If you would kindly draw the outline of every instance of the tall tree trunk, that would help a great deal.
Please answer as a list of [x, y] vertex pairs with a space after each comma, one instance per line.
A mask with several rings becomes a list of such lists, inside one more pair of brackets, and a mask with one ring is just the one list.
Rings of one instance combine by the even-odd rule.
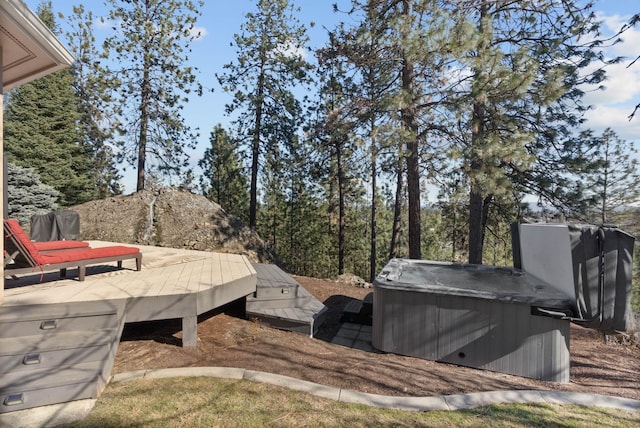
[[262, 115], [264, 92], [264, 72], [265, 60], [263, 56], [262, 60], [260, 73], [258, 77], [257, 88], [256, 105], [254, 126], [252, 138], [252, 154], [251, 169], [250, 192], [249, 215], [249, 228], [256, 229], [257, 207], [257, 186], [259, 165], [260, 147], [260, 138], [262, 130], [261, 124], [262, 122]]
[[136, 190], [137, 192], [144, 190], [145, 186], [146, 149], [148, 132], [149, 116], [150, 79], [149, 68], [145, 66], [143, 76], [140, 105], [140, 125], [138, 143], [137, 183]]
[[[487, 212], [484, 203], [484, 193], [483, 186], [478, 182], [478, 178], [483, 168], [482, 147], [485, 143], [485, 108], [483, 90], [483, 84], [486, 75], [480, 66], [473, 71], [476, 87], [473, 91], [473, 110], [471, 120], [471, 158], [469, 159], [471, 170], [469, 182], [469, 263], [476, 264], [482, 264], [482, 253], [484, 249], [484, 228], [487, 221], [485, 217]], [[478, 20], [478, 34], [484, 34], [484, 18], [489, 12], [489, 4], [481, 4], [480, 9], [480, 16]], [[481, 40], [478, 49], [479, 53], [485, 52], [485, 42]]]
[[472, 150], [470, 186], [469, 203], [469, 263], [474, 264], [482, 264], [483, 258], [483, 231], [486, 220], [484, 216], [486, 212], [484, 208], [484, 198], [482, 188], [478, 181], [478, 176], [482, 168], [482, 160], [478, 152], [479, 147], [483, 144], [484, 128], [484, 107], [483, 102], [477, 99], [474, 103], [472, 122], [472, 134], [471, 138]]
[[[255, 230], [256, 226], [257, 200], [257, 182], [259, 163], [260, 134], [254, 134], [252, 144], [252, 158], [251, 169], [250, 192], [249, 217], [249, 227]], [[260, 128], [260, 116], [256, 116], [255, 130]]]
[[608, 186], [609, 157], [609, 143], [607, 139], [607, 146], [605, 152], [605, 164], [607, 166], [604, 172], [602, 192], [602, 205], [601, 203], [602, 214], [601, 218], [602, 224], [606, 224], [608, 220], [607, 213]]
[[[469, 263], [476, 264], [482, 264], [483, 258], [483, 232], [486, 221], [483, 217], [485, 213], [483, 202], [484, 197], [482, 186], [478, 181], [483, 165], [482, 152], [481, 147], [484, 143], [485, 133], [485, 107], [482, 94], [482, 83], [484, 76], [483, 70], [479, 68], [474, 70], [474, 77], [477, 84], [473, 90], [473, 105], [471, 129], [471, 151], [470, 168], [469, 221]], [[488, 12], [489, 5], [481, 4], [478, 28], [479, 34], [483, 34], [484, 18]], [[478, 55], [481, 55], [485, 48], [485, 43], [481, 41], [478, 47]]]
[[[420, 259], [421, 255], [420, 186], [418, 140], [418, 128], [416, 117], [415, 107], [413, 104], [413, 94], [415, 83], [414, 65], [407, 57], [406, 52], [403, 53], [402, 76], [402, 88], [407, 98], [411, 99], [408, 106], [401, 109], [401, 117], [402, 125], [409, 137], [406, 143], [407, 182], [408, 200], [408, 229], [409, 258], [414, 259]], [[405, 0], [403, 3], [403, 14], [409, 16], [412, 12], [411, 1]]]
[[[407, 187], [408, 197], [408, 229], [409, 258], [414, 259], [421, 259], [421, 229], [420, 188], [419, 159], [417, 135], [418, 129], [414, 111], [412, 106], [402, 110], [402, 116], [403, 126], [407, 129], [411, 139], [406, 144]], [[410, 89], [413, 84], [413, 66], [410, 64], [406, 64], [403, 68], [403, 88]]]
[[403, 184], [404, 170], [403, 166], [404, 164], [404, 159], [400, 154], [398, 157], [396, 187], [394, 209], [394, 213], [389, 258], [394, 258], [398, 256], [398, 244], [401, 227], [401, 219], [403, 200], [403, 194], [404, 188]]
[[454, 262], [456, 261], [456, 255], [458, 240], [458, 236], [457, 232], [458, 222], [457, 201], [451, 202], [452, 208], [452, 248], [451, 261]]
[[408, 151], [407, 162], [407, 179], [408, 201], [408, 223], [409, 235], [408, 239], [409, 247], [409, 258], [414, 259], [421, 259], [421, 222], [420, 199], [420, 193], [418, 147], [417, 141], [413, 141], [406, 146]]
[[470, 193], [469, 206], [469, 263], [474, 264], [482, 264], [483, 242], [483, 198], [481, 192], [472, 189]]
[[343, 170], [342, 159], [341, 144], [339, 143], [335, 145], [336, 149], [336, 154], [339, 201], [339, 218], [338, 241], [338, 275], [342, 275], [344, 271], [345, 241], [345, 228], [346, 224], [345, 203], [345, 175]]
[[[371, 206], [370, 241], [370, 282], [373, 282], [376, 275], [376, 260], [377, 250], [376, 246], [377, 234], [377, 220], [376, 222], [377, 213], [377, 154], [375, 137], [371, 137], [371, 195], [372, 193]], [[371, 131], [373, 131], [374, 126], [372, 117]]]

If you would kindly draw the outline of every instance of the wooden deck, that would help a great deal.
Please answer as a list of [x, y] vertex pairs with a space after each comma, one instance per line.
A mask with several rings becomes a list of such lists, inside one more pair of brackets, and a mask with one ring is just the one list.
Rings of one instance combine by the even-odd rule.
[[[139, 246], [143, 255], [142, 272], [136, 272], [134, 261], [124, 261], [122, 270], [112, 266], [91, 266], [87, 268], [87, 277], [82, 283], [72, 278], [74, 271], [69, 269], [69, 279], [60, 279], [57, 272], [45, 273], [41, 282], [39, 273], [22, 277], [16, 280], [10, 279], [5, 280], [5, 302], [0, 307], [0, 316], [5, 317], [19, 307], [24, 311], [25, 306], [116, 300], [125, 302], [125, 322], [183, 318], [183, 341], [185, 346], [194, 346], [196, 341], [196, 320], [198, 315], [255, 292], [256, 288], [256, 272], [245, 257], [238, 255], [195, 251], [156, 247]], [[92, 248], [116, 244], [105, 242], [91, 241]]]
[[[84, 282], [78, 281], [73, 270], [68, 270], [69, 279], [60, 279], [59, 272], [41, 274], [37, 273], [15, 279], [5, 279], [5, 301], [0, 307], [0, 414], [28, 408], [98, 396], [108, 380], [124, 324], [128, 322], [181, 318], [183, 322], [183, 346], [195, 346], [197, 341], [197, 316], [256, 292], [256, 271], [244, 256], [237, 255], [140, 246], [143, 255], [141, 272], [135, 271], [135, 261], [125, 261], [122, 269], [112, 266], [89, 266]], [[90, 246], [97, 247], [112, 244], [93, 241]]]

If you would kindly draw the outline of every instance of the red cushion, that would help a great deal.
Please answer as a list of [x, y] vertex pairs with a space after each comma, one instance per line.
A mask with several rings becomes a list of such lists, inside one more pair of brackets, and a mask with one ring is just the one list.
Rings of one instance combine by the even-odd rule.
[[35, 248], [40, 251], [64, 250], [69, 249], [78, 249], [90, 247], [88, 242], [71, 240], [59, 240], [57, 241], [33, 242]]
[[4, 222], [9, 228], [11, 232], [20, 243], [34, 260], [38, 264], [43, 264], [39, 257], [40, 255], [37, 249], [29, 238], [24, 231], [17, 220], [13, 219], [8, 219]]
[[137, 254], [140, 252], [138, 248], [122, 246], [108, 246], [106, 247], [94, 248], [79, 250], [73, 250], [48, 254], [40, 254], [39, 256], [43, 263], [44, 264], [69, 263], [84, 260], [99, 259], [99, 258], [123, 256]]

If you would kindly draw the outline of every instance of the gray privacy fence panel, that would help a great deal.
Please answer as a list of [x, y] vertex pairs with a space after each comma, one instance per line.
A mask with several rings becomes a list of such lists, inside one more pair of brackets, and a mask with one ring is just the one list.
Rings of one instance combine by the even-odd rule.
[[30, 225], [30, 236], [33, 241], [40, 242], [59, 240], [77, 240], [80, 236], [80, 218], [77, 212], [69, 210], [60, 210], [41, 215], [32, 215]]

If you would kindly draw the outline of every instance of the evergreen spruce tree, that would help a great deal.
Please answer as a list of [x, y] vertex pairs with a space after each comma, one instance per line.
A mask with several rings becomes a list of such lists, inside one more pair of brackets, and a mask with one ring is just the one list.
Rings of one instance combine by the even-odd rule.
[[112, 83], [113, 99], [111, 105], [114, 115], [120, 119], [118, 144], [120, 148], [119, 158], [135, 165], [137, 172], [137, 191], [145, 189], [145, 174], [150, 171], [165, 176], [179, 176], [188, 165], [187, 150], [195, 147], [196, 139], [181, 113], [181, 108], [194, 88], [199, 89], [195, 81], [194, 69], [188, 65], [189, 44], [197, 36], [193, 31], [201, 1], [181, 0], [172, 1], [152, 0], [106, 0], [111, 9], [108, 18], [113, 24], [113, 34], [104, 41], [104, 54], [109, 60], [106, 70]]
[[[91, 161], [91, 153], [84, 144], [80, 127], [82, 116], [78, 108], [78, 100], [74, 91], [72, 72], [68, 69], [57, 72], [23, 85], [11, 91], [8, 95], [4, 117], [4, 148], [9, 160], [18, 166], [34, 168], [43, 183], [50, 185], [60, 192], [59, 205], [66, 206], [78, 204], [94, 199], [97, 195], [95, 183], [92, 178]], [[50, 1], [40, 5], [37, 12], [42, 21], [55, 33], [57, 29]]]
[[51, 186], [42, 183], [34, 169], [21, 167], [9, 162], [7, 165], [7, 180], [8, 208], [7, 217], [18, 220], [23, 227], [30, 223], [31, 216], [38, 214], [45, 214], [58, 208], [56, 201], [59, 197], [59, 192]]

